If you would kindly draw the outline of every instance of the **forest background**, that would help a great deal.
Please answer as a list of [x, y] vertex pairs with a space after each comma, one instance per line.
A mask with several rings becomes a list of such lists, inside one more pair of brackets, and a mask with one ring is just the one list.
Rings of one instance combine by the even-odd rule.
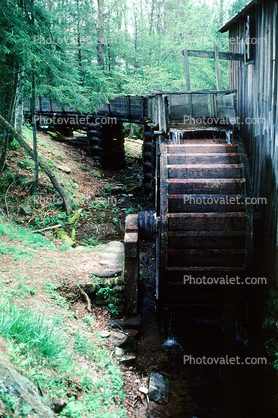
[[[228, 51], [228, 37], [217, 32], [223, 23], [243, 7], [245, 0], [237, 0], [231, 3], [223, 0], [58, 0], [0, 0], [0, 114], [20, 131], [21, 127], [22, 102], [33, 95], [37, 96], [44, 95], [84, 112], [91, 112], [99, 106], [100, 102], [119, 94], [145, 94], [155, 90], [186, 90], [182, 49], [191, 49], [212, 50], [216, 44], [221, 51]], [[216, 84], [213, 60], [190, 58], [191, 89], [216, 88]], [[227, 62], [222, 63], [223, 88], [228, 88]], [[4, 128], [0, 128], [0, 132], [3, 141]]]

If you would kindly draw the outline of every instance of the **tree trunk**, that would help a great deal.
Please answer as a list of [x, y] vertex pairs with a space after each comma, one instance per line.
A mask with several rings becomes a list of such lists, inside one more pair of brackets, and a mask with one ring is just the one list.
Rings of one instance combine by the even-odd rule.
[[[33, 140], [34, 166], [34, 173], [33, 190], [33, 194], [36, 195], [38, 191], [38, 171], [39, 165], [38, 161], [37, 138], [36, 115], [36, 87], [35, 62], [33, 59], [32, 68], [32, 95], [31, 106], [32, 120], [33, 136]], [[32, 17], [31, 15], [33, 30], [35, 35], [35, 29], [34, 6], [34, 0], [32, 0]]]
[[[38, 163], [42, 170], [46, 173], [50, 180], [53, 186], [57, 191], [63, 200], [63, 205], [66, 212], [69, 213], [71, 208], [71, 203], [69, 198], [67, 194], [54, 175], [48, 166], [38, 157]], [[35, 160], [35, 156], [33, 151], [29, 145], [25, 141], [22, 136], [17, 133], [13, 127], [9, 124], [7, 120], [0, 115], [0, 124], [5, 128], [6, 132], [12, 136], [20, 145], [33, 160]]]
[[[19, 66], [17, 61], [16, 63], [16, 58], [14, 57], [13, 61], [14, 67], [12, 81], [12, 86], [11, 93], [7, 96], [10, 96], [10, 100], [8, 113], [7, 117], [9, 124], [10, 122], [11, 124], [14, 119], [14, 115], [17, 96], [17, 92], [19, 75]], [[10, 141], [10, 138], [7, 132], [5, 132], [4, 137], [0, 160], [0, 175], [1, 175], [4, 169], [5, 165], [7, 148]]]
[[137, 69], [137, 57], [138, 39], [138, 25], [136, 11], [134, 13], [134, 31], [135, 29], [134, 38], [134, 73], [136, 73]]
[[33, 137], [33, 141], [34, 165], [34, 175], [33, 190], [33, 194], [37, 194], [38, 190], [38, 169], [39, 165], [38, 160], [37, 139], [36, 115], [35, 109], [36, 105], [36, 99], [35, 78], [35, 70], [33, 67], [32, 78], [32, 101], [31, 105], [32, 121]]
[[21, 94], [20, 94], [17, 102], [15, 116], [15, 127], [17, 132], [21, 135], [22, 135], [23, 117], [23, 100]]
[[98, 65], [104, 72], [104, 40], [105, 42], [104, 35], [104, 18], [105, 20], [104, 11], [104, 0], [98, 0], [98, 30], [97, 51], [97, 59]]
[[153, 31], [153, 22], [154, 12], [155, 4], [155, 0], [152, 0], [151, 8], [150, 21], [149, 35], [151, 35]]
[[219, 26], [222, 27], [224, 23], [224, 0], [220, 0], [219, 11]]
[[81, 84], [83, 87], [84, 83], [84, 75], [82, 63], [82, 59], [81, 42], [81, 34], [80, 15], [81, 17], [80, 8], [80, 4], [79, 0], [76, 0], [77, 16], [77, 36], [78, 54], [78, 61], [80, 77]]

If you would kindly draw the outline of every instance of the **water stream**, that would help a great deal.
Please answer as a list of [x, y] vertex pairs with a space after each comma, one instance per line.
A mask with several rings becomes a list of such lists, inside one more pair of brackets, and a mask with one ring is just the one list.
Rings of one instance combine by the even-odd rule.
[[[258, 301], [250, 294], [251, 301], [241, 301], [247, 305], [241, 312], [228, 316], [207, 316], [203, 314], [198, 317], [190, 316], [187, 312], [171, 309], [165, 310], [163, 320], [159, 322], [155, 308], [154, 289], [154, 277], [151, 264], [142, 267], [145, 278], [142, 315], [143, 327], [138, 346], [138, 362], [144, 373], [148, 374], [153, 371], [159, 372], [169, 379], [171, 387], [168, 401], [155, 407], [149, 414], [148, 418], [156, 417], [191, 418], [273, 418], [278, 411], [276, 395], [278, 391], [278, 385], [277, 376], [270, 364], [256, 364], [250, 365], [240, 364], [248, 358], [253, 359], [267, 358], [262, 330], [263, 315], [258, 308]], [[204, 357], [208, 359], [221, 359], [228, 360], [239, 357], [239, 364], [205, 364], [201, 361]]]

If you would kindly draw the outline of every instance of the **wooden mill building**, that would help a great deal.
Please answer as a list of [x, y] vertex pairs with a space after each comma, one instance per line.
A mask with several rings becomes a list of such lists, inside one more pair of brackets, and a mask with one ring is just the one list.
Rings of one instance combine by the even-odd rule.
[[230, 87], [238, 91], [238, 101], [237, 105], [240, 135], [244, 143], [249, 157], [254, 197], [263, 197], [267, 198], [267, 204], [259, 204], [255, 206], [257, 222], [259, 226], [257, 234], [257, 250], [256, 257], [260, 257], [260, 265], [269, 275], [277, 280], [278, 256], [278, 156], [278, 115], [277, 111], [278, 101], [277, 87], [278, 83], [278, 32], [277, 21], [278, 15], [277, 11], [278, 7], [277, 1], [273, 0], [265, 1], [255, 0], [248, 3], [242, 10], [219, 30], [223, 33], [229, 30], [229, 52], [240, 53], [244, 55], [244, 61], [230, 61], [229, 68]]

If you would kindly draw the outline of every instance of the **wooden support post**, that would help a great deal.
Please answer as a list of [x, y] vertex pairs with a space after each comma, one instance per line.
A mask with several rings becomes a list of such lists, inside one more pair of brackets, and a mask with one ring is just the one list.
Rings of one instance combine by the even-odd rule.
[[127, 114], [128, 119], [129, 119], [131, 115], [130, 100], [130, 96], [127, 95], [126, 98]]
[[188, 50], [184, 50], [183, 52], [184, 58], [185, 70], [186, 86], [187, 91], [189, 91], [191, 90], [190, 85], [190, 80], [189, 65], [188, 54]]
[[124, 240], [125, 262], [124, 268], [125, 292], [125, 313], [128, 315], [136, 315], [138, 307], [138, 291], [139, 269], [139, 251], [138, 228], [138, 213], [133, 215], [128, 215], [126, 219], [125, 234]]
[[[189, 69], [188, 50], [184, 50], [183, 52], [184, 56], [185, 70], [186, 83], [186, 87], [187, 91], [189, 91], [191, 90], [190, 83], [190, 74]], [[192, 103], [192, 96], [190, 93], [188, 96], [188, 103], [190, 111], [190, 115], [189, 116], [193, 114]]]
[[216, 47], [215, 45], [214, 50], [215, 58], [214, 56], [215, 62], [215, 66], [216, 78], [216, 82], [217, 90], [221, 91], [222, 89], [222, 84], [221, 71], [220, 66], [219, 49], [217, 45]]

